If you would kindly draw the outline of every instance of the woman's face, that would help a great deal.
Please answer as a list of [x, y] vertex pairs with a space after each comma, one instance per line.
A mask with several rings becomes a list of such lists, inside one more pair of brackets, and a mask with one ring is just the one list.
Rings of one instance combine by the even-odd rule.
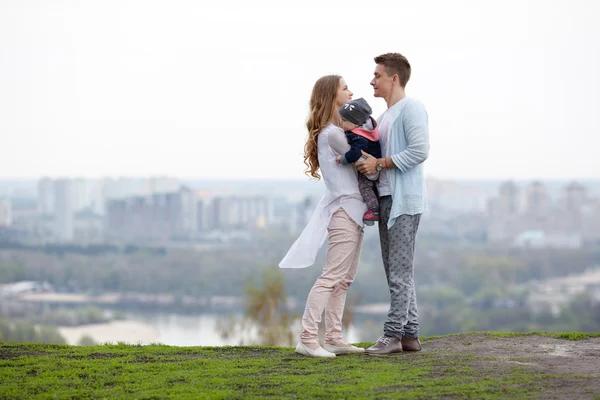
[[347, 85], [344, 79], [342, 77], [339, 82], [339, 85], [336, 98], [336, 104], [338, 109], [343, 105], [351, 100], [352, 100], [353, 93], [349, 90]]

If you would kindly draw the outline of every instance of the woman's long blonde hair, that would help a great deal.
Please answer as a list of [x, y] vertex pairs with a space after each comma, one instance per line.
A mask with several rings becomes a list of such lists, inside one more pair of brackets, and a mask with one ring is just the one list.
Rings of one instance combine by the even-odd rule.
[[309, 106], [310, 110], [308, 119], [306, 124], [308, 131], [308, 137], [304, 149], [304, 162], [307, 167], [305, 173], [313, 178], [320, 179], [321, 177], [318, 171], [319, 167], [318, 154], [318, 136], [323, 129], [331, 122], [338, 122], [336, 102], [338, 88], [342, 77], [337, 75], [328, 75], [318, 79], [313, 88]]

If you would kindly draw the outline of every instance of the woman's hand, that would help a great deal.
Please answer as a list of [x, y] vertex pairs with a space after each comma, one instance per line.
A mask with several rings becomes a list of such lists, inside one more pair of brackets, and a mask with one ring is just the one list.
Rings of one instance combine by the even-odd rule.
[[341, 160], [341, 156], [339, 155], [337, 156], [336, 157], [336, 162], [340, 164], [342, 163]]
[[357, 161], [355, 164], [356, 167], [359, 172], [365, 175], [371, 175], [377, 173], [376, 167], [377, 163], [377, 159], [371, 155], [361, 150], [362, 154], [366, 159]]

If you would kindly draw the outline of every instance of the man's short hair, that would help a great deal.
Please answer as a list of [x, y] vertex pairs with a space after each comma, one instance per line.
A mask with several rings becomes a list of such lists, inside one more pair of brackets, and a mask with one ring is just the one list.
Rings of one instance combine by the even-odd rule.
[[399, 53], [385, 53], [374, 58], [375, 63], [379, 65], [383, 65], [390, 76], [397, 74], [399, 78], [400, 84], [403, 88], [405, 87], [410, 78], [411, 72], [411, 67], [406, 57]]

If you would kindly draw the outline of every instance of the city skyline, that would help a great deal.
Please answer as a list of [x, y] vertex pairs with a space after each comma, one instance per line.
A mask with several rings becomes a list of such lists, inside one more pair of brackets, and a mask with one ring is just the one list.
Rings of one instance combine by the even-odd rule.
[[[284, 190], [273, 190], [261, 185], [195, 187], [186, 182], [167, 177], [153, 177], [148, 179], [108, 179], [100, 180], [43, 178], [37, 181], [36, 191], [27, 198], [16, 198], [17, 206], [13, 207], [10, 197], [0, 200], [0, 240], [8, 235], [12, 238], [32, 242], [56, 241], [63, 243], [143, 242], [149, 240], [163, 243], [184, 241], [189, 244], [224, 240], [250, 238], [253, 231], [266, 228], [296, 233], [304, 227], [319, 197], [318, 191], [307, 191], [305, 187], [276, 185]], [[516, 246], [555, 246], [576, 248], [599, 239], [600, 207], [600, 181], [595, 186], [575, 181], [564, 182], [558, 185], [535, 181], [520, 184], [509, 180], [493, 185], [431, 179], [427, 183], [430, 196], [429, 212], [424, 216], [429, 234], [458, 237], [471, 241], [512, 242]]]
[[[37, 179], [23, 180], [10, 180], [0, 179], [0, 199], [27, 199], [37, 198], [42, 208], [50, 209], [48, 200], [39, 197], [40, 189], [45, 181], [50, 188], [53, 182], [64, 180], [69, 180], [76, 186], [87, 187], [88, 194], [79, 196], [76, 204], [81, 202], [83, 198], [97, 197], [100, 193], [102, 187], [107, 185], [111, 186], [118, 185], [124, 193], [128, 193], [132, 195], [158, 192], [151, 188], [159, 182], [159, 186], [168, 189], [157, 191], [163, 193], [170, 192], [182, 186], [198, 192], [202, 198], [212, 193], [218, 193], [222, 195], [261, 195], [266, 194], [286, 197], [298, 200], [306, 195], [313, 196], [323, 195], [324, 185], [323, 181], [285, 179], [279, 180], [257, 179], [251, 180], [231, 179], [227, 180], [195, 179], [181, 179], [176, 177], [164, 176], [85, 178], [81, 177], [71, 178], [61, 177], [55, 178], [45, 177]], [[525, 179], [521, 180], [511, 179], [488, 180], [484, 179], [441, 179], [434, 177], [428, 177], [427, 182], [430, 204], [436, 203], [439, 193], [432, 188], [448, 186], [467, 188], [463, 195], [467, 196], [461, 201], [466, 203], [479, 200], [468, 198], [470, 187], [479, 188], [489, 195], [494, 195], [500, 186], [507, 183], [513, 183], [519, 186], [527, 186], [537, 183], [541, 183], [549, 188], [552, 193], [557, 193], [568, 185], [575, 183], [584, 185], [591, 196], [600, 196], [600, 179], [553, 179], [547, 180]], [[103, 202], [96, 202], [96, 207], [102, 207]]]
[[[371, 6], [355, 2], [305, 2], [300, 6], [263, 0], [250, 4], [235, 0], [226, 4], [208, 5], [188, 0], [174, 3], [130, 0], [95, 3], [69, 1], [54, 3], [8, 0], [0, 3], [0, 82], [1, 136], [0, 179], [69, 176], [73, 172], [92, 179], [105, 175], [145, 176], [167, 174], [186, 179], [305, 179], [302, 155], [310, 91], [317, 77], [333, 73], [342, 74], [356, 97], [365, 97], [378, 117], [385, 109], [385, 101], [374, 98], [369, 84], [374, 68], [373, 56], [395, 50], [406, 55], [414, 68], [406, 93], [423, 101], [430, 115], [431, 152], [424, 169], [428, 175], [443, 179], [600, 179], [600, 161], [594, 156], [600, 144], [600, 79], [600, 54], [594, 38], [600, 36], [600, 27], [595, 20], [600, 3], [562, 0], [549, 4], [541, 0], [493, 3], [472, 1], [413, 3], [384, 1]], [[401, 14], [402, 24], [386, 24], [382, 15]]]

